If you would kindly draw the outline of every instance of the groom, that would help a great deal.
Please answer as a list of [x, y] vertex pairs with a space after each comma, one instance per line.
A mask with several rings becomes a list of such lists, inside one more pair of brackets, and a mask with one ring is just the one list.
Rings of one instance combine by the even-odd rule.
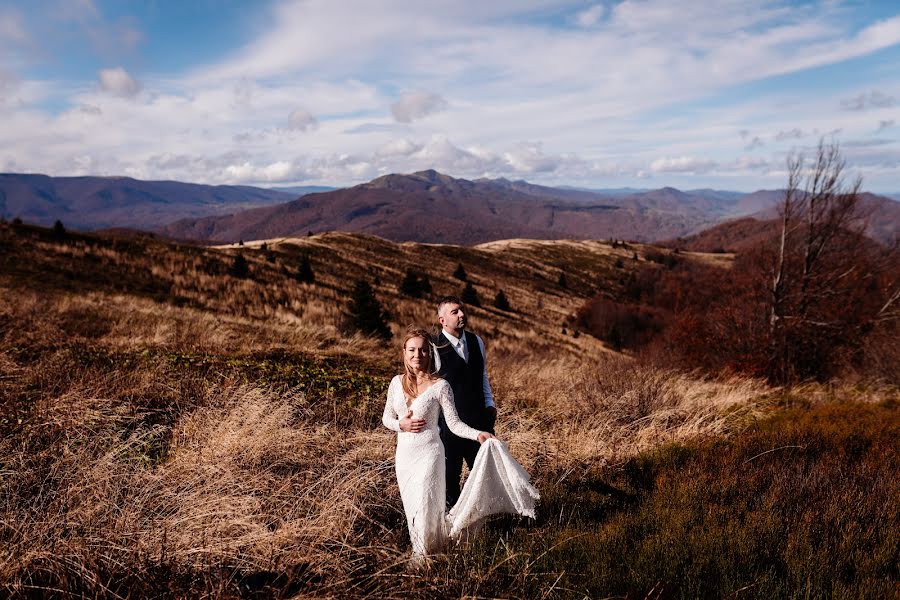
[[[484, 341], [478, 336], [466, 330], [466, 310], [461, 300], [455, 296], [446, 296], [439, 301], [437, 313], [442, 330], [434, 340], [437, 350], [435, 361], [439, 376], [447, 380], [453, 392], [455, 405], [460, 418], [463, 422], [476, 429], [493, 433], [496, 413], [485, 364]], [[460, 496], [460, 482], [463, 459], [471, 470], [480, 446], [479, 442], [455, 436], [445, 425], [442, 416], [440, 429], [446, 457], [446, 497], [448, 507], [452, 507]]]

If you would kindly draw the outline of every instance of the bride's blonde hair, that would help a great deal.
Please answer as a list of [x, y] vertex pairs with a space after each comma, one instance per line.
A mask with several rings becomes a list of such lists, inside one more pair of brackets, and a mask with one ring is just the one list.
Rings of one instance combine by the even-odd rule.
[[404, 367], [404, 372], [401, 378], [402, 388], [408, 398], [413, 399], [416, 397], [416, 375], [407, 363], [405, 357], [405, 350], [407, 342], [411, 339], [418, 337], [423, 339], [425, 343], [423, 347], [427, 355], [428, 360], [425, 370], [433, 379], [436, 375], [436, 368], [435, 364], [434, 351], [429, 332], [424, 328], [413, 325], [409, 325], [406, 330], [401, 349], [401, 357]]

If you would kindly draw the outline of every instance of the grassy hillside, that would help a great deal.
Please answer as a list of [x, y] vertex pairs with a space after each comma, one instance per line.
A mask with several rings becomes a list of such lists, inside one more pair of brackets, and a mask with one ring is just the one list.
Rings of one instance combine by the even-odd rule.
[[[787, 395], [752, 379], [697, 376], [642, 364], [562, 325], [585, 299], [599, 293], [614, 296], [652, 248], [611, 246], [600, 242], [498, 242], [472, 248], [392, 243], [373, 237], [333, 234], [217, 248], [176, 245], [151, 238], [113, 238], [2, 224], [0, 236], [0, 590], [11, 596], [164, 597], [663, 597], [736, 595], [754, 597], [884, 597], [896, 589], [898, 558], [898, 396], [895, 387], [812, 387]], [[408, 539], [393, 471], [393, 434], [379, 425], [386, 385], [399, 366], [398, 345], [343, 331], [340, 316], [355, 277], [372, 281], [396, 331], [408, 322], [433, 323], [431, 301], [401, 297], [396, 289], [407, 267], [429, 273], [435, 296], [460, 290], [451, 273], [462, 262], [487, 308], [473, 310], [472, 327], [486, 338], [490, 373], [500, 410], [498, 433], [532, 475], [543, 497], [536, 523], [498, 518], [470, 546], [452, 549], [421, 572], [408, 569]], [[298, 283], [294, 276], [305, 254], [313, 265], [315, 284]], [[489, 307], [496, 289], [503, 289], [515, 311], [508, 314]], [[228, 274], [237, 252], [249, 260], [249, 278]], [[689, 260], [726, 261], [730, 258], [687, 255]]]

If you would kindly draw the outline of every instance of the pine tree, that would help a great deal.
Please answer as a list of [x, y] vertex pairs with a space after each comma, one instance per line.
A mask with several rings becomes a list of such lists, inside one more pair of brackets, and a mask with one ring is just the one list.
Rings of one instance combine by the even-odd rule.
[[467, 274], [462, 264], [463, 263], [459, 263], [456, 269], [453, 273], [453, 277], [458, 279], [462, 281], [467, 281]]
[[494, 307], [498, 309], [506, 312], [510, 312], [512, 310], [507, 298], [502, 290], [498, 290], [498, 291], [493, 302]]
[[237, 254], [234, 259], [230, 272], [232, 276], [240, 278], [246, 278], [249, 274], [249, 266], [246, 260], [242, 254]]
[[419, 279], [411, 269], [407, 269], [404, 277], [399, 286], [399, 293], [406, 296], [417, 298], [421, 296], [421, 292], [419, 283]]
[[411, 269], [407, 269], [404, 277], [400, 284], [398, 290], [400, 294], [415, 298], [420, 298], [426, 294], [431, 293], [432, 287], [427, 275], [420, 275]]
[[462, 291], [460, 297], [463, 303], [469, 306], [482, 307], [477, 292], [470, 282], [467, 282], [466, 285]]
[[375, 295], [372, 287], [366, 280], [356, 280], [351, 296], [346, 316], [350, 327], [367, 334], [373, 334], [386, 339], [391, 338], [391, 332], [386, 322], [387, 317]]
[[558, 285], [562, 288], [566, 289], [567, 287], [567, 281], [566, 277], [565, 272], [561, 272], [559, 276], [558, 283]]
[[313, 283], [315, 279], [315, 276], [310, 263], [308, 255], [304, 254], [301, 259], [301, 263], [298, 269], [296, 276], [297, 281], [304, 283]]
[[432, 293], [432, 286], [428, 277], [427, 274], [422, 274], [419, 280], [419, 285], [420, 289], [424, 295]]
[[53, 226], [53, 232], [55, 237], [60, 238], [64, 238], [66, 234], [66, 230], [63, 224], [60, 220], [56, 220]]

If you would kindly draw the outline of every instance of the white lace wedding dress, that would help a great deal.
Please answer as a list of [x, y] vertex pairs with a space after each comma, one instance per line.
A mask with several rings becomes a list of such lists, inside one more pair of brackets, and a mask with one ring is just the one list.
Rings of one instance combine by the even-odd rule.
[[[449, 518], [445, 510], [445, 454], [438, 427], [438, 420], [441, 410], [449, 430], [459, 437], [476, 440], [481, 432], [463, 423], [458, 417], [449, 383], [440, 379], [407, 405], [399, 374], [390, 383], [382, 421], [385, 426], [398, 433], [395, 465], [398, 483], [413, 549], [413, 557], [419, 559], [442, 550], [446, 545], [452, 529], [455, 538], [462, 529], [475, 523], [487, 515], [502, 512], [512, 512], [534, 517], [534, 504], [539, 494], [528, 481], [528, 475], [508, 453], [504, 444], [490, 440], [482, 448], [460, 498]], [[414, 417], [424, 419], [427, 426], [418, 433], [400, 431], [399, 421], [411, 409]]]

